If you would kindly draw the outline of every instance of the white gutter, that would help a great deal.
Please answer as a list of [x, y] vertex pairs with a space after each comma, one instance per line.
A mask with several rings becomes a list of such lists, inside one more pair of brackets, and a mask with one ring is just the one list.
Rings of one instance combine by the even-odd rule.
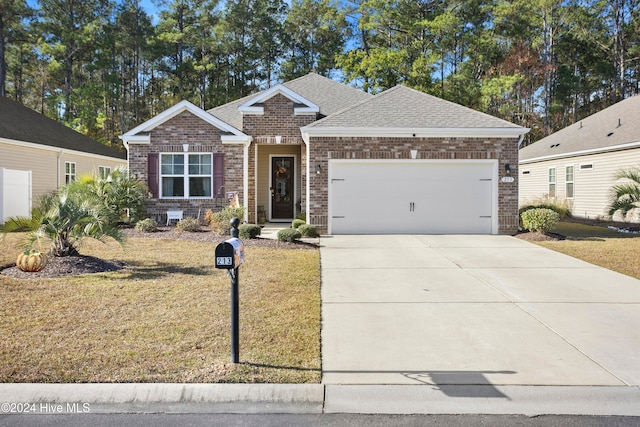
[[497, 138], [516, 137], [521, 137], [531, 129], [522, 127], [506, 128], [382, 128], [324, 127], [308, 126], [301, 128], [303, 139], [307, 142], [310, 137], [320, 137], [324, 136], [335, 137], [409, 137], [422, 138], [445, 137], [483, 137], [488, 138], [493, 137]]

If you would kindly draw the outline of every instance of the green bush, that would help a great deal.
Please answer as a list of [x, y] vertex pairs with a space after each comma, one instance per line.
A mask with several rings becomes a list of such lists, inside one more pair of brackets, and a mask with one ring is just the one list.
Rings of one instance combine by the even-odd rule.
[[546, 232], [554, 230], [560, 218], [559, 214], [551, 209], [540, 208], [526, 210], [521, 215], [523, 227], [531, 231]]
[[156, 221], [150, 218], [149, 218], [138, 221], [135, 225], [135, 229], [136, 231], [148, 233], [157, 231], [157, 229], [158, 225]]
[[179, 221], [176, 225], [177, 229], [184, 232], [196, 232], [200, 230], [200, 226], [199, 221], [193, 218], [188, 217]]
[[238, 227], [239, 231], [239, 237], [242, 239], [254, 239], [258, 237], [261, 233], [261, 227], [257, 225], [253, 224], [242, 224]]
[[301, 212], [297, 214], [295, 219], [299, 219], [304, 221], [302, 222], [306, 222], [306, 213], [302, 212]]
[[205, 213], [205, 219], [209, 224], [212, 230], [221, 235], [228, 235], [231, 229], [230, 222], [232, 218], [236, 217], [242, 220], [244, 216], [244, 207], [235, 208], [227, 207], [218, 212], [213, 212], [209, 210]]
[[301, 225], [305, 224], [305, 221], [301, 219], [294, 219], [292, 222], [291, 228], [296, 229], [298, 229]]
[[301, 233], [297, 230], [292, 228], [287, 228], [289, 229], [283, 229], [278, 232], [277, 235], [278, 240], [284, 242], [292, 242], [301, 238], [302, 237]]
[[317, 235], [317, 231], [315, 226], [310, 224], [302, 224], [297, 228], [303, 237], [316, 237]]

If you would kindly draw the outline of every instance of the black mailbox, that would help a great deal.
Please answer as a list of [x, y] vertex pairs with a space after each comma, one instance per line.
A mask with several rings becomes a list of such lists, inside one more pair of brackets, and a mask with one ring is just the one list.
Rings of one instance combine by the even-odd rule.
[[227, 270], [238, 268], [244, 261], [244, 245], [241, 239], [237, 238], [231, 238], [217, 245], [215, 252], [215, 268], [222, 269], [229, 269]]

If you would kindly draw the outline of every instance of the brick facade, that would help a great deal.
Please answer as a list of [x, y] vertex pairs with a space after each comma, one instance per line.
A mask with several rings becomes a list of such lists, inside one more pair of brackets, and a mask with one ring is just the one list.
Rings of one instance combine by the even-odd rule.
[[[498, 161], [499, 179], [505, 176], [505, 165], [509, 164], [514, 182], [498, 182], [498, 234], [514, 234], [518, 227], [518, 157], [517, 138], [479, 138], [311, 137], [309, 144], [309, 161], [307, 162], [307, 147], [302, 139], [300, 128], [310, 124], [320, 117], [312, 114], [295, 115], [293, 101], [281, 94], [276, 94], [264, 103], [264, 114], [244, 114], [241, 131], [253, 138], [247, 151], [248, 181], [246, 201], [243, 175], [245, 163], [243, 157], [245, 153], [243, 144], [222, 144], [220, 130], [190, 112], [185, 111], [157, 126], [151, 131], [150, 144], [129, 144], [129, 169], [145, 181], [148, 175], [147, 158], [150, 153], [184, 153], [183, 144], [188, 144], [188, 153], [201, 153], [224, 154], [224, 181], [225, 191], [238, 191], [241, 205], [246, 206], [249, 223], [257, 223], [258, 198], [265, 200], [264, 194], [258, 195], [257, 191], [269, 191], [265, 183], [270, 171], [255, 168], [270, 168], [266, 161], [259, 162], [257, 153], [267, 154], [283, 151], [269, 148], [278, 145], [300, 148], [286, 150], [295, 154], [298, 158], [296, 175], [301, 177], [297, 197], [303, 210], [307, 208], [306, 191], [308, 181], [310, 190], [308, 222], [315, 225], [320, 233], [328, 232], [328, 162], [332, 159], [411, 159], [411, 150], [417, 150], [417, 159], [447, 160], [494, 159]], [[148, 203], [148, 214], [161, 220], [168, 209], [182, 209], [189, 216], [203, 215], [207, 209], [218, 210], [222, 207], [213, 199], [165, 199], [151, 198]], [[324, 173], [318, 174], [314, 173], [318, 165]], [[258, 176], [263, 176], [262, 184], [258, 187]]]
[[[410, 150], [417, 150], [417, 159], [444, 160], [459, 160], [494, 159], [498, 160], [499, 179], [505, 176], [505, 165], [509, 163], [514, 181], [510, 183], [498, 182], [498, 234], [516, 234], [518, 226], [518, 138], [368, 138], [346, 137], [315, 137], [310, 140], [310, 163], [314, 168], [318, 163], [324, 171], [328, 171], [328, 160], [333, 159], [411, 159]], [[312, 198], [308, 215], [309, 222], [317, 226], [319, 231], [326, 233], [328, 225], [328, 174], [309, 174]]]
[[[243, 145], [222, 144], [220, 130], [187, 111], [185, 111], [154, 128], [150, 136], [150, 144], [129, 144], [129, 170], [147, 183], [148, 175], [148, 154], [153, 153], [201, 153], [224, 154], [224, 160], [225, 176], [224, 181], [225, 191], [238, 191], [241, 205], [243, 201]], [[200, 211], [201, 218], [207, 210], [218, 211], [221, 207], [214, 198], [198, 199], [171, 199], [149, 198], [147, 202], [147, 212], [150, 217], [160, 221], [166, 220], [166, 210], [175, 209], [183, 210], [185, 216], [196, 217]], [[189, 144], [188, 151], [184, 151], [183, 144]]]
[[[317, 120], [316, 115], [294, 115], [294, 102], [281, 94], [277, 94], [264, 103], [264, 114], [247, 114], [243, 116], [243, 132], [253, 137], [253, 142], [249, 152], [249, 168], [248, 201], [247, 206], [248, 222], [257, 223], [257, 185], [256, 181], [257, 173], [255, 169], [256, 161], [256, 152], [257, 146], [279, 145], [300, 145], [298, 174], [301, 178], [303, 191], [300, 191], [301, 205], [305, 207], [306, 185], [307, 180], [306, 173], [306, 149], [299, 129]], [[280, 141], [276, 141], [276, 136], [281, 136]]]

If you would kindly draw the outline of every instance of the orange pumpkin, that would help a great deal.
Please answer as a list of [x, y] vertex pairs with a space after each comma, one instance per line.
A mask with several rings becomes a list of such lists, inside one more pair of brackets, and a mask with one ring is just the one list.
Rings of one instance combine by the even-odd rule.
[[42, 270], [46, 266], [47, 262], [47, 258], [45, 254], [37, 250], [26, 250], [18, 255], [16, 262], [16, 266], [22, 271], [29, 272], [36, 272]]

